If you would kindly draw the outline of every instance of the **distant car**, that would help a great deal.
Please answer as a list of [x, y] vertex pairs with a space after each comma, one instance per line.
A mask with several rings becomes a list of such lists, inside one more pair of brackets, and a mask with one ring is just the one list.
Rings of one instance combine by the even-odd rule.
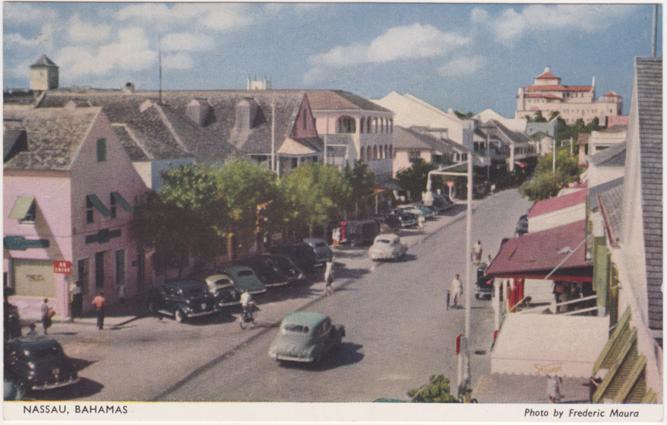
[[305, 272], [309, 272], [313, 271], [318, 261], [314, 252], [310, 246], [302, 242], [300, 243], [289, 244], [274, 246], [270, 246], [269, 251], [270, 253], [287, 257], [297, 265], [299, 269]]
[[396, 209], [399, 213], [406, 212], [410, 213], [418, 217], [422, 217], [425, 219], [430, 219], [436, 217], [433, 211], [424, 207], [420, 205], [411, 205], [407, 206], [403, 206]]
[[207, 285], [203, 281], [191, 279], [193, 280], [178, 280], [165, 283], [149, 294], [148, 307], [149, 312], [155, 315], [163, 315], [172, 316], [179, 323], [191, 318], [213, 314], [217, 312], [216, 300], [210, 294]]
[[395, 260], [403, 257], [406, 253], [408, 249], [407, 245], [401, 242], [400, 237], [394, 234], [381, 234], [376, 237], [373, 244], [369, 249], [369, 256], [373, 261], [388, 260]]
[[394, 213], [395, 217], [399, 220], [401, 228], [415, 228], [418, 224], [418, 219], [416, 215], [406, 211], [395, 211]]
[[448, 196], [437, 194], [436, 193], [433, 197], [432, 205], [428, 206], [438, 213], [441, 213], [448, 210], [454, 206], [454, 204]]
[[264, 254], [265, 257], [267, 257], [267, 262], [285, 276], [287, 277], [288, 284], [293, 284], [305, 280], [305, 275], [301, 269], [289, 258], [287, 256], [270, 254]]
[[490, 191], [490, 185], [486, 182], [481, 182], [483, 183], [478, 183], [473, 186], [473, 198], [475, 199], [479, 199], [484, 197], [487, 196]]
[[263, 293], [267, 291], [266, 287], [264, 284], [250, 267], [243, 265], [233, 264], [226, 267], [222, 270], [221, 274], [227, 275], [233, 283], [235, 288], [239, 293], [245, 290], [254, 295]]
[[269, 356], [274, 359], [280, 361], [309, 362], [318, 362], [331, 350], [340, 345], [345, 334], [345, 327], [332, 325], [329, 317], [320, 313], [299, 311], [289, 314], [281, 322], [278, 333], [271, 345], [269, 351]]
[[4, 302], [4, 340], [7, 341], [7, 340], [19, 337], [22, 335], [20, 319], [18, 308], [14, 305], [8, 302]]
[[515, 230], [516, 235], [520, 236], [526, 233], [528, 233], [528, 218], [527, 214], [524, 214], [518, 219]]
[[291, 283], [290, 276], [284, 274], [281, 270], [269, 256], [263, 255], [255, 255], [253, 256], [244, 258], [236, 261], [236, 264], [247, 266], [251, 268], [266, 288], [271, 288], [285, 286]]
[[5, 377], [11, 377], [11, 383], [17, 386], [17, 392], [21, 394], [30, 391], [42, 391], [71, 385], [77, 383], [79, 379], [76, 369], [71, 361], [65, 354], [60, 344], [54, 339], [46, 337], [27, 337], [13, 339], [5, 344]]
[[214, 274], [209, 276], [205, 279], [209, 292], [214, 297], [216, 304], [217, 309], [228, 306], [240, 304], [240, 293], [236, 288], [230, 276], [225, 274]]
[[342, 242], [348, 244], [352, 247], [361, 246], [367, 246], [371, 245], [374, 239], [380, 232], [380, 227], [377, 221], [373, 220], [350, 220], [341, 222], [341, 230], [343, 238]]
[[318, 265], [322, 265], [327, 262], [332, 260], [333, 255], [332, 251], [324, 240], [319, 238], [306, 238], [302, 240], [313, 249], [318, 262]]
[[379, 216], [374, 219], [380, 224], [380, 233], [390, 233], [397, 232], [401, 227], [401, 220], [395, 215], [390, 213], [383, 216]]

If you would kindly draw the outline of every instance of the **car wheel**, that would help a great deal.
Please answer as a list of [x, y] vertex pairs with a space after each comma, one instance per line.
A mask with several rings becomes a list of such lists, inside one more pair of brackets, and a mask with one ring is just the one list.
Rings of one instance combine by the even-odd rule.
[[185, 314], [180, 310], [176, 310], [175, 314], [174, 315], [175, 321], [179, 323], [182, 323], [186, 318]]

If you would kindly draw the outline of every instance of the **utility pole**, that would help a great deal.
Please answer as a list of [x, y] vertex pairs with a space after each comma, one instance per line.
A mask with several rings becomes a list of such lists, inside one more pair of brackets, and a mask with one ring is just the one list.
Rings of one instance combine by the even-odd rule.
[[470, 390], [470, 353], [469, 344], [471, 335], [470, 328], [472, 293], [472, 260], [471, 256], [472, 250], [472, 197], [473, 175], [473, 151], [468, 153], [467, 176], [467, 201], [466, 224], [466, 249], [465, 253], [466, 259], [466, 278], [465, 291], [464, 334], [465, 336], [462, 351], [465, 356], [464, 360], [463, 383], [464, 391]]
[[273, 98], [271, 104], [272, 117], [271, 120], [271, 168], [272, 172], [277, 173], [276, 166], [276, 162], [275, 129], [275, 98]]
[[328, 143], [329, 123], [329, 117], [327, 113], [325, 113], [325, 123], [326, 127], [324, 137], [324, 164], [328, 164]]

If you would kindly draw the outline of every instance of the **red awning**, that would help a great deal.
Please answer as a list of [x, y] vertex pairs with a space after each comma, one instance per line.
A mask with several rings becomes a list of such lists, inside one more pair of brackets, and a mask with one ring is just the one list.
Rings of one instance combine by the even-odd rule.
[[529, 218], [556, 211], [566, 208], [581, 204], [586, 202], [588, 192], [586, 188], [566, 195], [564, 195], [550, 198], [535, 202], [528, 212], [528, 216]]
[[586, 261], [586, 245], [584, 241], [586, 237], [586, 229], [585, 220], [538, 232], [526, 234], [520, 237], [509, 239], [501, 246], [500, 250], [487, 269], [486, 274], [494, 277], [540, 279], [544, 279], [554, 268], [559, 267], [548, 279], [587, 282], [592, 281], [592, 264]]
[[521, 168], [526, 168], [527, 166], [527, 164], [525, 162], [521, 161], [515, 161], [515, 165]]

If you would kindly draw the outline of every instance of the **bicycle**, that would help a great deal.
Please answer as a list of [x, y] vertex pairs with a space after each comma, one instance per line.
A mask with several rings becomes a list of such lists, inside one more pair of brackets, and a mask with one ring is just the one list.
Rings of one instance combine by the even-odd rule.
[[256, 327], [257, 323], [254, 316], [254, 312], [255, 310], [259, 311], [259, 309], [254, 302], [250, 302], [243, 310], [243, 312], [240, 318], [239, 324], [240, 328], [244, 330], [248, 328], [252, 328]]

